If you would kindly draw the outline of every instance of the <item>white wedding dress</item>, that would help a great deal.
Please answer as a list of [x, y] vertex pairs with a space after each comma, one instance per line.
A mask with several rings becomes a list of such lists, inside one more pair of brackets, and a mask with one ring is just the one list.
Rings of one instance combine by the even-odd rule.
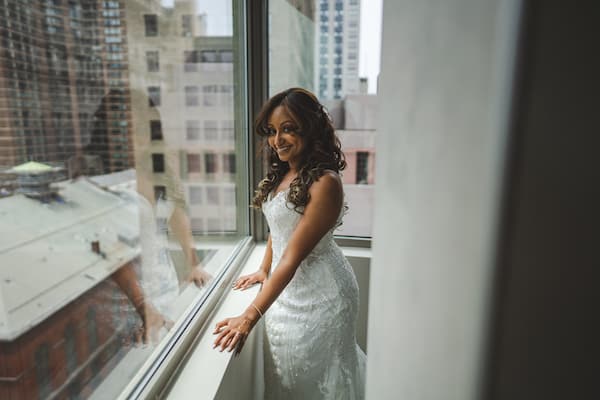
[[[265, 340], [264, 345], [265, 367], [265, 398], [281, 400], [296, 399], [308, 400], [325, 399], [338, 399], [351, 400], [364, 398], [364, 376], [366, 357], [356, 343], [355, 330], [358, 308], [358, 288], [355, 276], [350, 265], [333, 239], [334, 228], [329, 231], [302, 262], [287, 286], [265, 314]], [[273, 254], [271, 267], [275, 269], [292, 233], [301, 217], [286, 200], [287, 189], [267, 200], [262, 207], [270, 228]]]

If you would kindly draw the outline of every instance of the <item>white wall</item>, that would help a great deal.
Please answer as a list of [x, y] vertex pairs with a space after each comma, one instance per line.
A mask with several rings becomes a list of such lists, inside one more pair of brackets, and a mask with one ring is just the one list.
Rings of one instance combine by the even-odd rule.
[[505, 128], [519, 1], [510, 0], [385, 1], [383, 15], [382, 71], [380, 77], [378, 138], [377, 143], [377, 177], [370, 292], [367, 385], [367, 399], [424, 399], [465, 400], [477, 398], [481, 367], [482, 341], [489, 303], [489, 288], [492, 272], [499, 192], [507, 137]]

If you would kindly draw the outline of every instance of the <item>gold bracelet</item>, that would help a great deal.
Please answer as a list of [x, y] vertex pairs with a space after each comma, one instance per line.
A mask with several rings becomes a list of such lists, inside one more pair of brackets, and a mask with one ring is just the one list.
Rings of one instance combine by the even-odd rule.
[[251, 304], [259, 314], [262, 319], [263, 315], [263, 314], [259, 308], [253, 303], [251, 303]]

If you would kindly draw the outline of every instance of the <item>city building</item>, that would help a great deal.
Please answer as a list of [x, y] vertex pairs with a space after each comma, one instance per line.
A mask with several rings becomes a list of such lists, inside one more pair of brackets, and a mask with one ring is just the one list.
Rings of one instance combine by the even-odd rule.
[[[109, 277], [114, 272], [132, 263], [139, 255], [139, 247], [124, 239], [134, 237], [139, 226], [136, 206], [126, 199], [102, 189], [84, 179], [54, 183], [56, 194], [51, 200], [18, 193], [0, 200], [3, 223], [0, 227], [0, 398], [45, 398], [55, 396], [59, 398], [87, 397], [125, 353], [122, 334], [132, 331], [136, 315], [126, 296]], [[56, 172], [48, 170], [49, 179]]]
[[318, 24], [316, 28], [317, 36], [315, 64], [316, 76], [316, 86], [318, 90], [318, 97], [322, 100], [343, 99], [345, 95], [359, 93], [359, 49], [360, 27], [360, 0], [318, 0]]
[[[372, 220], [374, 200], [375, 168], [375, 155], [377, 96], [366, 94], [346, 95], [345, 100], [329, 102], [333, 111], [332, 117], [336, 123], [336, 131], [341, 142], [343, 151], [346, 158], [347, 166], [342, 175], [344, 186], [345, 198], [349, 208], [343, 224], [337, 232], [342, 235], [368, 237], [372, 236]], [[336, 119], [343, 121], [342, 123], [336, 122]]]
[[[87, 153], [95, 153], [101, 156], [103, 173], [132, 167], [133, 163], [129, 131], [130, 115], [127, 110], [128, 101], [126, 25], [123, 16], [122, 2], [89, 0], [64, 2], [56, 0], [38, 2], [6, 0], [0, 9], [0, 35], [2, 42], [0, 57], [0, 168], [6, 169], [27, 161], [37, 161], [64, 166], [69, 159]], [[113, 103], [105, 101], [104, 97], [112, 88], [122, 94]]]
[[234, 56], [232, 36], [207, 36], [205, 31], [206, 15], [200, 14], [192, 2], [175, 2], [172, 7], [165, 7], [157, 1], [127, 2], [128, 42], [137, 44], [129, 49], [129, 69], [132, 99], [133, 133], [138, 179], [146, 174], [151, 182], [155, 196], [184, 196], [189, 213], [192, 229], [196, 234], [236, 232], [236, 174], [237, 168], [235, 131]]

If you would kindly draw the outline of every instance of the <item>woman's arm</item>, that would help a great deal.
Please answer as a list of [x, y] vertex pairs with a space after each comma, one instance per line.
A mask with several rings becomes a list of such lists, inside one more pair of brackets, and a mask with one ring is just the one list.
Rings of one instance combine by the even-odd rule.
[[307, 256], [326, 233], [336, 224], [343, 202], [343, 191], [341, 181], [338, 175], [332, 172], [327, 172], [317, 182], [313, 183], [309, 191], [311, 199], [305, 208], [304, 214], [301, 218], [290, 239], [275, 270], [266, 282], [252, 304], [238, 317], [224, 320], [218, 323], [215, 332], [219, 334], [215, 342], [215, 347], [221, 345], [221, 351], [228, 347], [230, 351], [237, 346], [239, 351], [247, 335], [259, 318], [272, 304], [291, 280], [302, 260]]
[[188, 281], [193, 281], [199, 288], [205, 284], [212, 278], [210, 274], [204, 270], [198, 259], [191, 233], [191, 227], [188, 216], [182, 208], [176, 205], [169, 220], [170, 227], [181, 247], [189, 270]]
[[256, 272], [248, 275], [242, 276], [236, 280], [236, 281], [232, 286], [235, 291], [239, 289], [244, 290], [253, 285], [257, 283], [261, 283], [265, 281], [268, 277], [270, 271], [272, 260], [272, 252], [271, 235], [269, 234], [264, 255], [259, 270]]

